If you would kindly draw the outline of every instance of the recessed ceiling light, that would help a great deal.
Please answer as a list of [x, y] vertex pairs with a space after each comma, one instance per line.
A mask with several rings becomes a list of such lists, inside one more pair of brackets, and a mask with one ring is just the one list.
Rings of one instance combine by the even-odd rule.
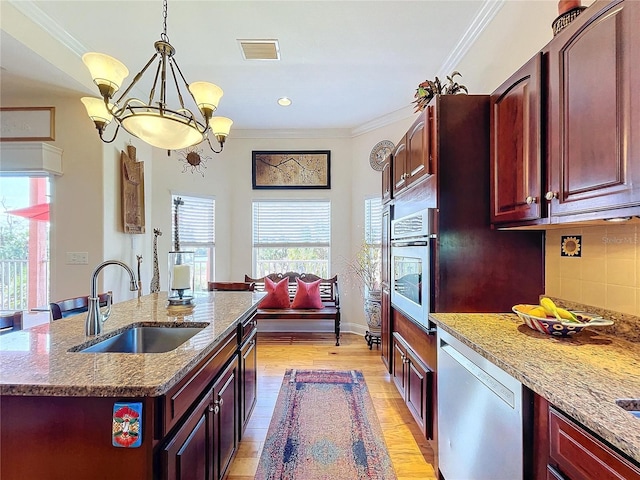
[[291, 105], [292, 101], [287, 97], [282, 97], [278, 99], [277, 103], [281, 106], [287, 106]]

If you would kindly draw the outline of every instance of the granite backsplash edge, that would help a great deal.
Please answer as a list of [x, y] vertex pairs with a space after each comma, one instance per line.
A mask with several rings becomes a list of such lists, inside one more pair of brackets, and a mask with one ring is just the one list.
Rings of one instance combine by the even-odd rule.
[[540, 298], [546, 297], [552, 300], [559, 306], [568, 310], [583, 311], [600, 315], [604, 318], [614, 321], [613, 325], [605, 327], [600, 327], [592, 330], [603, 334], [614, 336], [632, 342], [640, 342], [640, 317], [629, 314], [622, 313], [594, 306], [578, 303], [547, 295], [540, 295]]

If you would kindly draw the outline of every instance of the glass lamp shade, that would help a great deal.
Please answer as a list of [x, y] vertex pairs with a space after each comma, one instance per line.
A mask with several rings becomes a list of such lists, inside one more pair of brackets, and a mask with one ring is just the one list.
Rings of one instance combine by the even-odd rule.
[[127, 67], [118, 60], [108, 55], [94, 52], [90, 52], [83, 55], [82, 59], [89, 70], [94, 82], [99, 88], [103, 95], [107, 94], [109, 98], [119, 89], [123, 81], [129, 74]]
[[208, 82], [198, 81], [200, 82], [194, 82], [189, 85], [189, 89], [193, 96], [199, 109], [206, 115], [207, 109], [211, 115], [217, 108], [220, 100], [223, 95], [223, 90], [216, 85]]
[[102, 122], [105, 126], [110, 123], [113, 117], [109, 112], [107, 108], [103, 99], [95, 97], [82, 97], [81, 100], [85, 107], [90, 118], [95, 122]]
[[190, 303], [193, 298], [193, 292], [195, 265], [194, 260], [195, 256], [194, 252], [186, 251], [169, 252], [168, 257], [169, 288], [168, 295], [169, 304], [185, 304]]
[[202, 133], [192, 124], [187, 124], [185, 119], [174, 114], [165, 112], [162, 116], [157, 112], [151, 111], [132, 114], [122, 120], [122, 125], [128, 132], [155, 147], [167, 150], [179, 150], [200, 143], [204, 138]]
[[230, 129], [233, 123], [231, 119], [225, 117], [215, 116], [210, 119], [209, 125], [213, 133], [216, 137], [225, 137], [229, 135]]

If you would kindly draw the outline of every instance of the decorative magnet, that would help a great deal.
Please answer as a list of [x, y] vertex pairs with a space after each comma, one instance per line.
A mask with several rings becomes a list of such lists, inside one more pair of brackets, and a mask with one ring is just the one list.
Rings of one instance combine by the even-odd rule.
[[122, 402], [114, 404], [112, 428], [112, 445], [116, 447], [129, 448], [136, 448], [142, 445], [142, 402]]

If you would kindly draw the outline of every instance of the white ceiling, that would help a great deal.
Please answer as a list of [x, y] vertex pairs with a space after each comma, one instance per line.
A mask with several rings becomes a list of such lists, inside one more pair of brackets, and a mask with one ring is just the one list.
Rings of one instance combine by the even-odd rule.
[[[451, 72], [468, 44], [487, 26], [505, 0], [333, 1], [220, 1], [168, 0], [167, 34], [177, 53], [175, 57], [188, 82], [203, 80], [218, 84], [225, 92], [217, 113], [234, 119], [234, 129], [346, 129], [354, 131], [377, 119], [412, 113], [411, 104], [416, 85], [425, 79]], [[0, 50], [2, 94], [8, 95], [34, 87], [77, 95], [98, 94], [79, 56], [88, 51], [104, 52], [121, 60], [131, 70], [125, 86], [155, 52], [153, 45], [162, 31], [162, 0], [112, 1], [2, 0]], [[247, 61], [243, 59], [237, 39], [279, 39], [281, 61]], [[278, 107], [276, 100], [287, 95], [294, 102], [289, 108]], [[136, 96], [145, 98], [148, 88], [136, 90]], [[153, 71], [143, 77], [151, 81]]]

